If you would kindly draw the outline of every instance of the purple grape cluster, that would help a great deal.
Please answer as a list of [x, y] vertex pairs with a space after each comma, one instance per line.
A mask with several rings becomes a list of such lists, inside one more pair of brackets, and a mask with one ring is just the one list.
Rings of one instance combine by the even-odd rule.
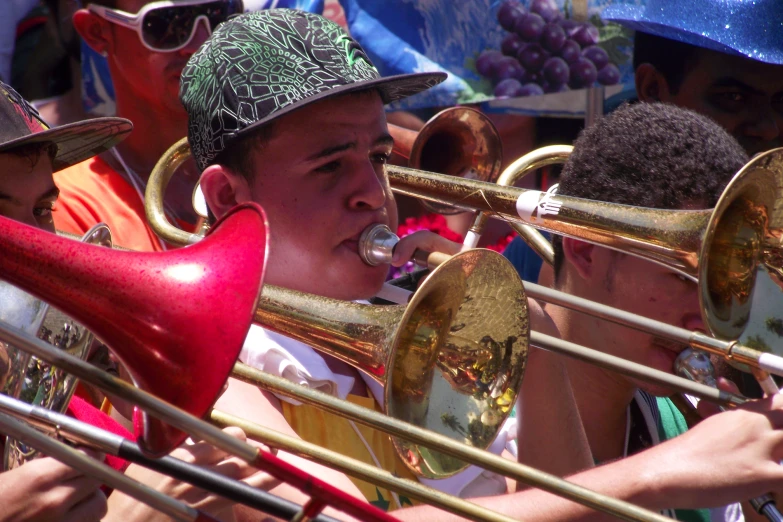
[[517, 97], [559, 92], [592, 86], [596, 81], [603, 85], [614, 85], [620, 81], [620, 72], [617, 66], [610, 62], [607, 52], [597, 45], [599, 38], [598, 28], [589, 23], [581, 23], [563, 18], [554, 0], [532, 0], [528, 11], [518, 0], [505, 0], [497, 12], [498, 22], [509, 34], [503, 39], [500, 50], [488, 50], [481, 53], [476, 61], [476, 71], [493, 82], [495, 97]]

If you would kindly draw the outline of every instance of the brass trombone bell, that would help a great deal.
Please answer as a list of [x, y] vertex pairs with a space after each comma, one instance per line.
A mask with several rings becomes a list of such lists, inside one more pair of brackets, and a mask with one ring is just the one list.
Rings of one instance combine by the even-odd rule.
[[460, 179], [393, 166], [386, 167], [390, 180], [397, 192], [475, 210], [480, 210], [509, 221], [529, 224], [537, 228], [590, 242], [643, 258], [667, 267], [699, 282], [702, 315], [712, 334], [723, 339], [738, 339], [741, 343], [766, 352], [783, 352], [779, 336], [783, 334], [783, 292], [783, 258], [781, 251], [783, 208], [778, 204], [783, 194], [783, 149], [775, 149], [756, 156], [737, 173], [725, 189], [715, 209], [699, 211], [674, 211], [633, 207]]
[[[388, 415], [482, 449], [489, 447], [512, 408], [524, 373], [528, 335], [527, 302], [521, 282], [509, 262], [499, 254], [486, 250], [475, 249], [455, 255], [435, 269], [406, 305], [381, 307], [344, 302], [266, 285], [262, 291], [254, 321], [264, 327], [308, 344], [365, 372], [385, 387], [385, 409]], [[401, 459], [412, 472], [430, 478], [445, 478], [463, 469], [467, 463], [394, 437], [394, 446]]]
[[[409, 130], [392, 124], [387, 125], [394, 140], [393, 152], [408, 160], [408, 167], [441, 173], [462, 178], [494, 182], [500, 172], [502, 157], [502, 143], [500, 136], [493, 123], [482, 112], [466, 107], [451, 107], [440, 112], [433, 117], [418, 131]], [[463, 211], [450, 206], [422, 200], [423, 205], [430, 211], [442, 214], [455, 214]]]

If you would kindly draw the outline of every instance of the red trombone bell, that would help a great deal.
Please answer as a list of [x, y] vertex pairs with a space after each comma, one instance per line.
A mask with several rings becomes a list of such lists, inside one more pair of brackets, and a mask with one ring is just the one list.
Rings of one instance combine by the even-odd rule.
[[[261, 289], [267, 249], [266, 218], [260, 206], [251, 203], [238, 206], [217, 223], [206, 239], [191, 247], [158, 253], [120, 251], [84, 244], [0, 217], [0, 277], [58, 308], [66, 310], [75, 320], [89, 325], [94, 334], [111, 348], [128, 370], [138, 387], [198, 417], [203, 417], [217, 399], [236, 361], [252, 321]], [[154, 457], [166, 454], [185, 440], [186, 434], [143, 412], [136, 427], [140, 446]]]

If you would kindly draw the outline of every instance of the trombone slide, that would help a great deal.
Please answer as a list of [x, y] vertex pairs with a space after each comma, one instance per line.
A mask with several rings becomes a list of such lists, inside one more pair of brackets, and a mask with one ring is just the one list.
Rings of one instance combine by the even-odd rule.
[[696, 254], [701, 244], [701, 231], [706, 228], [712, 211], [671, 211], [627, 206], [558, 195], [551, 193], [497, 185], [468, 179], [454, 180], [451, 176], [388, 165], [386, 169], [394, 192], [435, 202], [448, 203], [466, 210], [479, 210], [490, 216], [510, 222], [529, 225], [554, 233], [577, 238], [638, 256], [674, 269], [691, 278], [696, 278], [698, 260]]
[[463, 517], [478, 522], [514, 522], [514, 519], [462, 499], [426, 486], [418, 482], [396, 476], [389, 472], [309, 442], [286, 435], [266, 427], [218, 410], [212, 410], [210, 421], [221, 427], [237, 426], [244, 430], [249, 438], [270, 446], [314, 461], [375, 485], [389, 489]]
[[179, 521], [189, 522], [194, 521], [199, 522], [218, 521], [212, 517], [183, 503], [166, 496], [152, 488], [136, 481], [102, 463], [97, 461], [42, 433], [24, 423], [5, 413], [0, 413], [0, 431], [18, 440], [24, 440], [26, 444], [43, 453], [50, 456], [87, 475], [98, 479], [105, 484], [138, 500]]
[[276, 394], [294, 398], [302, 402], [320, 407], [333, 414], [340, 415], [395, 436], [406, 439], [472, 463], [484, 469], [492, 471], [581, 504], [613, 515], [626, 520], [671, 521], [667, 518], [640, 507], [597, 493], [552, 475], [465, 444], [456, 442], [450, 438], [339, 399], [325, 393], [295, 384], [283, 378], [262, 372], [238, 362], [233, 373], [234, 377]]
[[[273, 516], [289, 519], [299, 513], [300, 507], [293, 503], [279, 498], [265, 491], [197, 465], [182, 461], [168, 455], [157, 459], [147, 457], [137, 444], [118, 435], [101, 429], [63, 414], [0, 394], [0, 412], [7, 414], [27, 423], [49, 435], [64, 439], [72, 444], [86, 446], [127, 460], [220, 495], [228, 499], [262, 511]], [[334, 518], [318, 515], [313, 518], [313, 522], [337, 522]]]

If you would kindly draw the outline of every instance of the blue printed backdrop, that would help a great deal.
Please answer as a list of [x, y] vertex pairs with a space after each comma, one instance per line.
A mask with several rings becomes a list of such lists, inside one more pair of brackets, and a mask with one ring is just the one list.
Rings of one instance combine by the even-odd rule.
[[[511, 75], [520, 83], [506, 82], [512, 88], [496, 90], [499, 80], [477, 60], [483, 52], [494, 51], [495, 58], [503, 58], [500, 52], [505, 40], [519, 40], [507, 46], [524, 45], [534, 39], [544, 47], [539, 28], [533, 27], [529, 40], [521, 37], [525, 30], [504, 29], [498, 21], [498, 13], [509, 0], [341, 0], [351, 34], [358, 39], [384, 75], [441, 70], [449, 73], [449, 80], [439, 87], [398, 103], [394, 108], [409, 109], [481, 102], [490, 110], [515, 111], [539, 114], [577, 115], [584, 111], [585, 93], [579, 81], [574, 81], [574, 68], [570, 66], [570, 77], [558, 92], [542, 96], [544, 90], [555, 91], [559, 86], [548, 83], [542, 74], [541, 55], [546, 58], [548, 50], [532, 46], [533, 55], [524, 57], [536, 73], [512, 71]], [[595, 39], [599, 48], [595, 71], [587, 65], [586, 80], [596, 79], [595, 75], [604, 80], [606, 97], [625, 98], [633, 88], [631, 57], [632, 53], [632, 33], [616, 24], [603, 22], [600, 15], [607, 5], [618, 3], [644, 4], [644, 0], [519, 0], [524, 12], [541, 12], [541, 7], [558, 9], [559, 13], [547, 13], [545, 18], [564, 29], [566, 40], [578, 40], [574, 33], [588, 31], [580, 43], [586, 48]], [[553, 79], [569, 72], [562, 70], [562, 63], [556, 61], [548, 76]], [[603, 78], [597, 68], [605, 63], [607, 58], [617, 69], [607, 68]], [[514, 59], [515, 49], [506, 49], [505, 67]], [[583, 22], [589, 22], [595, 29], [582, 29]], [[529, 86], [520, 92], [519, 85]], [[602, 85], [597, 80], [589, 85]]]
[[[449, 73], [449, 80], [429, 91], [401, 101], [390, 108], [398, 110], [450, 106], [461, 103], [481, 103], [486, 111], [581, 117], [585, 109], [586, 91], [575, 85], [564, 92], [539, 95], [540, 91], [555, 89], [542, 81], [543, 75], [519, 78], [526, 90], [500, 89], [501, 97], [494, 96], [499, 82], [491, 73], [482, 76], [477, 69], [477, 60], [484, 53], [501, 55], [504, 40], [516, 31], [504, 29], [498, 21], [498, 13], [507, 0], [325, 0], [245, 0], [246, 11], [274, 7], [291, 7], [324, 14], [324, 3], [328, 4], [330, 17], [335, 12], [334, 2], [338, 1], [343, 9], [349, 30], [362, 44], [383, 75], [430, 71], [441, 71]], [[597, 45], [604, 50], [609, 61], [617, 67], [617, 83], [605, 87], [604, 94], [610, 105], [633, 96], [632, 63], [632, 33], [616, 24], [604, 22], [600, 17], [604, 9], [611, 4], [645, 5], [646, 0], [512, 0], [521, 5], [525, 11], [536, 10], [536, 3], [550, 4], [559, 11], [557, 25], [567, 20], [589, 21], [597, 30]], [[105, 59], [83, 44], [82, 63], [84, 102], [87, 111], [99, 115], [112, 115], [114, 111], [113, 91]], [[567, 33], [574, 32], [574, 28], [565, 27]], [[506, 59], [504, 67], [514, 60]]]

